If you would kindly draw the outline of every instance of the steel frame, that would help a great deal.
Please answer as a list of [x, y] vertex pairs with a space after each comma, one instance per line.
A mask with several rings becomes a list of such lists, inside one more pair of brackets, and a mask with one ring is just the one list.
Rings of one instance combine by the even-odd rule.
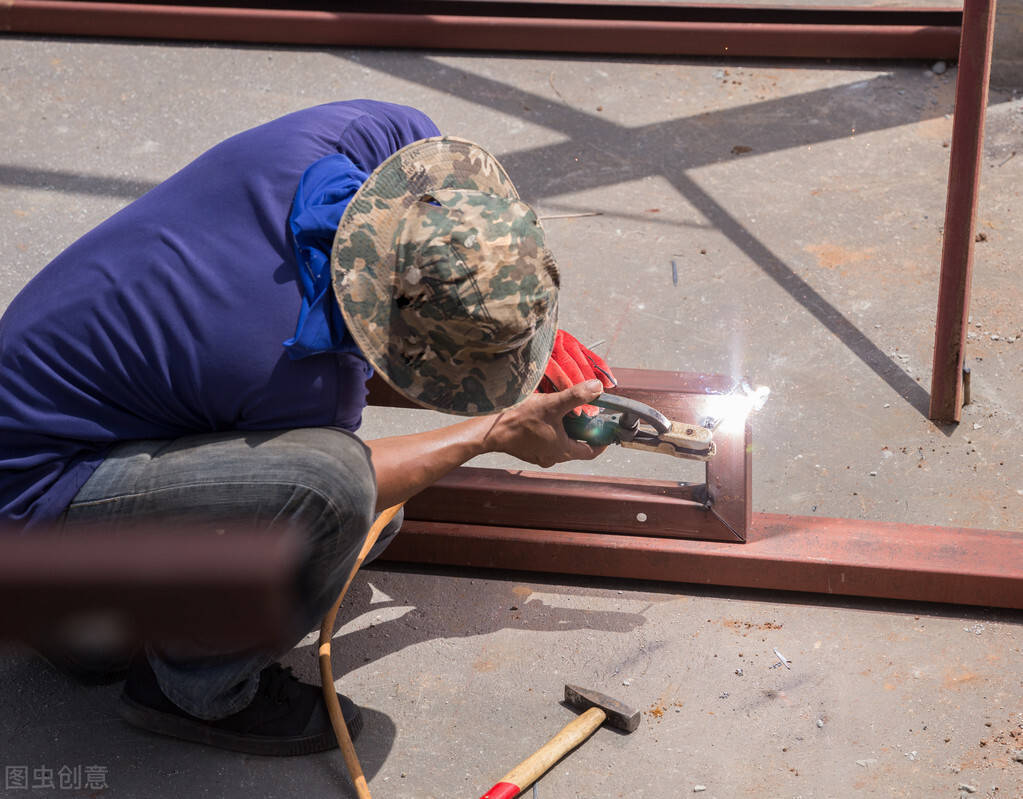
[[[399, 14], [380, 14], [371, 6], [346, 5], [346, 11], [323, 11], [323, 3], [290, 10], [222, 8], [213, 2], [186, 6], [43, 0], [10, 0], [0, 6], [0, 30], [27, 33], [421, 48], [690, 55], [876, 58], [959, 58], [929, 415], [938, 422], [960, 420], [964, 332], [967, 318], [979, 166], [996, 0], [964, 0], [964, 12], [917, 9], [763, 9], [665, 4], [632, 7], [628, 19], [611, 3], [492, 1], [486, 2], [405, 2]], [[626, 480], [611, 488], [606, 481], [579, 477], [541, 479], [529, 474], [457, 473], [409, 506], [412, 518], [386, 555], [399, 560], [680, 581], [1023, 608], [1023, 548], [1016, 533], [758, 514], [749, 516], [749, 449], [717, 483], [708, 469], [706, 493], [719, 492], [712, 506], [722, 518], [713, 522], [696, 487], [651, 485], [646, 481]], [[520, 507], [555, 497], [582, 511], [582, 524], [604, 532], [573, 531]], [[673, 413], [685, 408], [666, 404], [678, 386], [642, 386], [642, 374], [633, 374], [634, 396]], [[741, 495], [746, 512], [741, 524], [725, 509]], [[406, 405], [387, 396], [387, 388], [376, 385], [371, 402]], [[609, 523], [585, 512], [593, 506], [614, 514], [616, 505], [623, 506]], [[457, 521], [439, 519], [460, 505], [472, 505]], [[647, 513], [647, 523], [638, 526], [633, 511]], [[718, 540], [688, 540], [692, 534], [716, 536]], [[684, 517], [676, 528], [664, 517]], [[743, 486], [734, 496], [724, 489]]]
[[[406, 519], [451, 522], [475, 525], [499, 525], [626, 534], [686, 538], [739, 542], [746, 540], [751, 512], [751, 427], [746, 420], [733, 429], [719, 428], [715, 435], [716, 455], [705, 463], [704, 484], [543, 473], [462, 467], [409, 501], [406, 506]], [[619, 383], [614, 392], [647, 403], [674, 419], [696, 422], [710, 414], [713, 396], [727, 392], [732, 382], [722, 376], [619, 369], [614, 370]], [[666, 471], [670, 473], [671, 461], [665, 460]]]
[[[715, 433], [716, 456], [706, 462], [704, 484], [557, 474], [461, 467], [406, 503], [406, 520], [453, 522], [474, 525], [503, 525], [638, 535], [651, 535], [739, 542], [746, 540], [751, 516], [751, 427], [748, 421], [733, 430], [724, 426]], [[708, 415], [711, 399], [730, 390], [735, 380], [720, 375], [614, 368], [619, 383], [614, 392], [653, 406], [672, 419], [696, 421]], [[369, 404], [411, 408], [417, 407], [376, 376], [369, 382]]]
[[656, 3], [583, 2], [579, 0], [406, 0], [382, 12], [372, 2], [346, 2], [341, 11], [331, 2], [291, 3], [289, 8], [238, 8], [217, 0], [174, 3], [79, 2], [70, 0], [10, 0], [0, 5], [0, 32], [360, 46], [682, 55], [837, 58], [955, 58], [959, 59], [933, 361], [929, 415], [933, 421], [953, 423], [961, 419], [965, 333], [967, 325], [980, 161], [995, 16], [995, 0], [964, 0], [964, 11], [936, 9], [848, 8], [777, 8]]

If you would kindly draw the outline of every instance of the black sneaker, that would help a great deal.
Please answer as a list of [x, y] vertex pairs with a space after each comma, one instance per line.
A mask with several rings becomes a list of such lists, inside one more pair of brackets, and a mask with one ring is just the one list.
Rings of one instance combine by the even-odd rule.
[[[121, 698], [120, 715], [129, 723], [152, 732], [244, 753], [273, 756], [292, 756], [326, 751], [338, 747], [320, 687], [299, 682], [290, 669], [274, 663], [261, 671], [256, 696], [245, 709], [223, 719], [209, 721], [196, 718], [176, 706], [162, 693], [146, 657], [143, 653], [132, 662]], [[342, 712], [352, 740], [357, 737], [363, 726], [362, 712], [351, 700], [339, 694]]]

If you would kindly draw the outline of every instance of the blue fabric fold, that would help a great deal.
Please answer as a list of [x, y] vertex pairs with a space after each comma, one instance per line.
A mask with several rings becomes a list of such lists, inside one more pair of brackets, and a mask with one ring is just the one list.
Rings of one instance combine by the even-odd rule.
[[322, 353], [360, 352], [347, 328], [331, 287], [330, 253], [338, 225], [348, 203], [368, 176], [343, 154], [333, 154], [317, 160], [305, 171], [297, 188], [289, 218], [289, 225], [298, 266], [298, 279], [301, 292], [301, 307], [295, 335], [282, 343], [290, 358], [295, 360]]

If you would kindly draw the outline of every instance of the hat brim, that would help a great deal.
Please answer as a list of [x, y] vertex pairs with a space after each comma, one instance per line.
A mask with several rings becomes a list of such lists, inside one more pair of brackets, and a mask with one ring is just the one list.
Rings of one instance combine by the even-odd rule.
[[[494, 413], [518, 404], [534, 392], [542, 377], [553, 347], [557, 324], [557, 304], [520, 350], [495, 357], [485, 365], [476, 364], [470, 372], [449, 363], [432, 364], [429, 378], [402, 361], [398, 349], [391, 345], [391, 320], [399, 318], [394, 296], [395, 275], [398, 265], [393, 245], [397, 231], [410, 206], [436, 189], [470, 189], [518, 200], [518, 194], [509, 176], [493, 155], [475, 143], [455, 137], [435, 137], [411, 143], [386, 159], [375, 169], [351, 199], [337, 228], [331, 252], [332, 287], [348, 330], [373, 368], [398, 392], [420, 406], [457, 415], [473, 416]], [[516, 380], [509, 379], [513, 364], [520, 367], [527, 362], [530, 368]]]

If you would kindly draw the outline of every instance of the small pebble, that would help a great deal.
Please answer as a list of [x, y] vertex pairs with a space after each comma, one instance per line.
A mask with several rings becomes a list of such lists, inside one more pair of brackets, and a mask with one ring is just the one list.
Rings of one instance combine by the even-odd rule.
[[938, 74], [939, 75], [945, 73], [947, 70], [947, 65], [945, 61], [937, 61], [932, 65], [931, 70], [934, 74]]
[[869, 476], [874, 477], [878, 476], [876, 471], [871, 471], [870, 473], [869, 471]]
[[706, 786], [702, 785], [696, 785], [692, 788], [694, 793], [698, 792], [702, 792], [707, 790]]
[[821, 718], [816, 721], [816, 726], [821, 729], [824, 725], [824, 722]]
[[623, 680], [622, 683], [623, 686], [627, 686], [631, 685], [631, 680], [627, 679], [625, 680]]
[[968, 793], [974, 793], [978, 790], [976, 786], [971, 785], [964, 783], [959, 784], [959, 789]]
[[1013, 752], [1012, 759], [1016, 762], [1023, 763], [1023, 749]]

